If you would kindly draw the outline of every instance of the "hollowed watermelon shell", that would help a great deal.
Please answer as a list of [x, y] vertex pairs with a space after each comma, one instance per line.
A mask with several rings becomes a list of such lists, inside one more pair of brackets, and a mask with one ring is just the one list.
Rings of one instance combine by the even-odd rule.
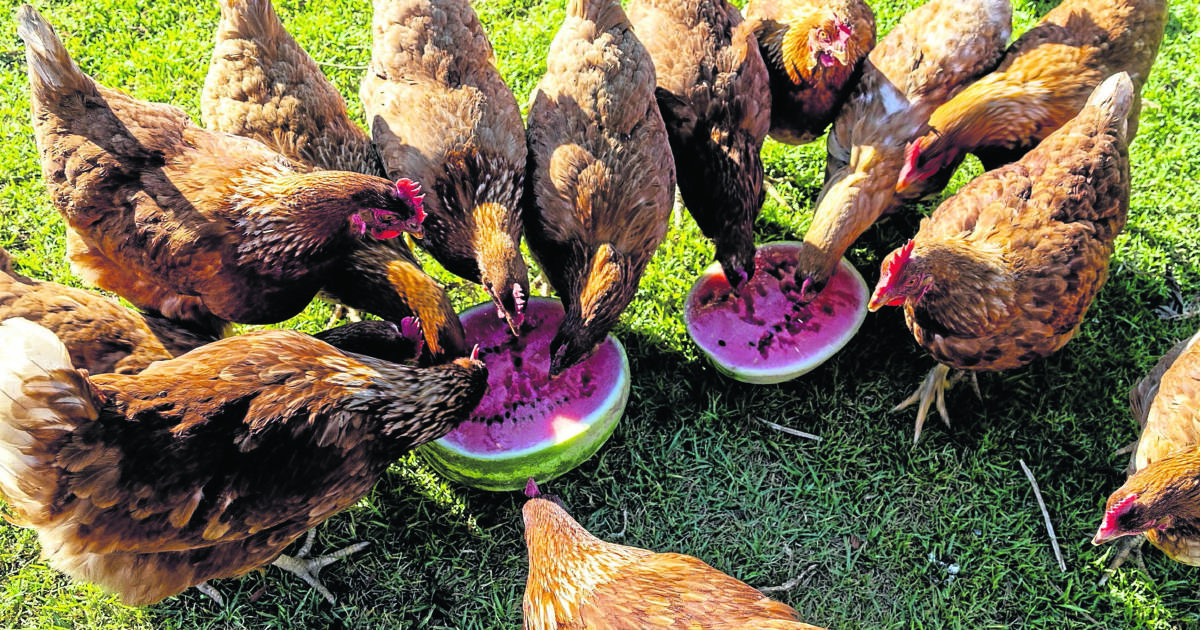
[[684, 315], [688, 333], [719, 371], [739, 381], [758, 384], [778, 383], [795, 378], [813, 369], [838, 352], [858, 330], [867, 313], [868, 288], [859, 273], [844, 259], [824, 289], [811, 303], [796, 309], [795, 293], [784, 293], [780, 288], [781, 279], [792, 284], [800, 242], [779, 242], [760, 247], [756, 255], [756, 273], [736, 297], [719, 265], [715, 262], [707, 268], [687, 296]]
[[489, 368], [488, 391], [470, 418], [451, 433], [416, 450], [426, 462], [448, 479], [480, 489], [503, 491], [522, 489], [530, 476], [542, 483], [565, 473], [588, 459], [608, 440], [623, 413], [630, 392], [630, 368], [623, 346], [610, 334], [588, 359], [549, 382], [549, 345], [564, 315], [560, 301], [535, 297], [527, 303], [522, 335], [514, 338], [492, 302], [477, 305], [461, 314], [468, 347], [479, 344], [481, 358]]

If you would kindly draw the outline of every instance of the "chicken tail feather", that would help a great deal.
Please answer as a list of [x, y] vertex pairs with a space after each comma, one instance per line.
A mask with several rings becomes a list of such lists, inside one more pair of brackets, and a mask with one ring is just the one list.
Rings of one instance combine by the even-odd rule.
[[1122, 138], [1127, 138], [1127, 126], [1128, 115], [1132, 107], [1134, 95], [1134, 87], [1128, 73], [1121, 72], [1108, 78], [1095, 89], [1085, 105], [1094, 107], [1106, 113], [1114, 122], [1118, 122]]
[[[256, 40], [267, 40], [278, 37], [283, 28], [282, 24], [274, 10], [271, 0], [219, 0], [222, 20], [230, 24], [236, 31], [245, 35], [254, 35]], [[264, 41], [257, 41], [261, 46]]]
[[34, 89], [40, 93], [56, 93], [80, 91], [93, 92], [95, 87], [92, 81], [74, 62], [51, 26], [35, 9], [28, 5], [22, 5], [17, 12], [18, 34], [25, 43], [27, 63]]
[[0, 490], [21, 521], [37, 524], [48, 518], [46, 511], [55, 491], [54, 476], [55, 456], [45, 446], [59, 441], [63, 434], [74, 431], [77, 425], [97, 417], [95, 394], [83, 373], [73, 369], [67, 349], [52, 332], [23, 318], [11, 318], [0, 324]]
[[597, 33], [602, 33], [620, 25], [624, 25], [626, 29], [631, 28], [627, 17], [619, 2], [615, 0], [571, 0], [567, 8], [567, 16], [595, 22]]

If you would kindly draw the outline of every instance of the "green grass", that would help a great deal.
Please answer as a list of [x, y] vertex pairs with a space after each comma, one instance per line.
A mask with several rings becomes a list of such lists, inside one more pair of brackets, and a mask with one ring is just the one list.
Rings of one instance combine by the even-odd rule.
[[[691, 554], [756, 586], [778, 585], [804, 573], [802, 584], [776, 596], [797, 608], [808, 621], [834, 628], [1200, 628], [1200, 573], [1147, 548], [1148, 574], [1124, 568], [1104, 588], [1094, 586], [1113, 550], [1090, 545], [1106, 496], [1121, 483], [1126, 457], [1111, 454], [1137, 435], [1126, 405], [1127, 390], [1174, 342], [1200, 326], [1198, 319], [1160, 319], [1155, 309], [1200, 298], [1200, 116], [1200, 0], [1175, 1], [1165, 43], [1144, 96], [1149, 100], [1132, 153], [1134, 187], [1129, 225], [1118, 241], [1111, 277], [1076, 338], [1059, 354], [1015, 371], [980, 376], [983, 404], [963, 388], [949, 394], [953, 430], [931, 421], [919, 446], [910, 446], [914, 411], [889, 413], [933, 364], [905, 329], [897, 308], [871, 315], [856, 338], [833, 360], [797, 381], [775, 386], [753, 386], [727, 381], [706, 363], [686, 337], [679, 314], [684, 294], [713, 251], [688, 219], [664, 242], [616, 333], [627, 345], [635, 378], [627, 416], [608, 445], [579, 469], [550, 484], [584, 525], [608, 541]], [[511, 628], [519, 624], [525, 567], [518, 493], [492, 494], [448, 486], [412, 460], [395, 465], [367, 498], [319, 528], [318, 551], [368, 539], [373, 546], [322, 574], [340, 602], [332, 608], [300, 581], [275, 569], [214, 583], [230, 602], [223, 608], [193, 591], [143, 609], [126, 608], [94, 587], [71, 583], [41, 563], [31, 531], [0, 525], [0, 628]], [[38, 3], [86, 71], [141, 98], [173, 102], [195, 116], [217, 16], [215, 4], [142, 0]], [[63, 225], [46, 198], [30, 129], [23, 49], [10, 18], [15, 2], [0, 0], [0, 242], [28, 275], [78, 285], [63, 261]], [[358, 116], [357, 81], [369, 55], [370, 4], [363, 0], [283, 0], [278, 7], [285, 22], [332, 76]], [[563, 0], [488, 0], [478, 5], [504, 73], [523, 103], [543, 69], [545, 51], [563, 13]], [[780, 199], [770, 198], [757, 227], [761, 241], [799, 238], [807, 226], [820, 183], [824, 147], [767, 144], [767, 171]], [[848, 255], [872, 282], [881, 257], [915, 232], [919, 211], [900, 214], [868, 231]], [[1042, 487], [1069, 569], [1060, 573], [1019, 459], [1029, 463]], [[884, 33], [914, 0], [876, 2]], [[753, 419], [763, 418], [822, 435], [820, 443], [785, 436]], [[314, 331], [329, 313], [327, 305], [315, 305], [288, 325]], [[1018, 33], [1048, 9], [1050, 3], [1018, 2]], [[481, 294], [443, 274], [460, 306], [481, 300]], [[979, 172], [974, 161], [955, 179], [955, 188]]]

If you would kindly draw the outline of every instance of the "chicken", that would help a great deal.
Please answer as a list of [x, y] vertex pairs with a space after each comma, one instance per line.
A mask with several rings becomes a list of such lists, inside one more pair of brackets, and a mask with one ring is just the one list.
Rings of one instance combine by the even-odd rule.
[[931, 0], [906, 15], [867, 57], [860, 82], [828, 133], [826, 179], [799, 255], [795, 281], [806, 300], [822, 288], [851, 244], [882, 215], [897, 209], [908, 199], [894, 193], [896, 178], [903, 164], [905, 145], [924, 130], [930, 113], [959, 90], [994, 67], [1011, 32], [1011, 8], [1009, 0]]
[[1200, 393], [1200, 332], [1175, 346], [1131, 392], [1131, 408], [1143, 430], [1130, 463], [1129, 480], [1109, 497], [1101, 525], [1092, 543], [1099, 545], [1123, 536], [1142, 534], [1171, 558], [1190, 565], [1200, 565], [1200, 496], [1196, 491], [1200, 477]]
[[753, 225], [764, 201], [763, 166], [760, 153], [769, 125], [770, 100], [767, 73], [749, 23], [743, 22], [739, 11], [725, 0], [635, 0], [628, 13], [635, 32], [653, 58], [657, 79], [656, 98], [666, 126], [676, 167], [677, 181], [682, 199], [704, 234], [715, 242], [716, 257], [735, 289], [753, 275], [755, 251]]
[[523, 603], [525, 630], [596, 630], [621, 629], [738, 630], [749, 627], [758, 630], [822, 630], [796, 620], [798, 612], [786, 605], [768, 598], [750, 586], [715, 569], [695, 557], [671, 553], [661, 553], [605, 542], [591, 535], [565, 511], [555, 496], [540, 496], [536, 485], [531, 478], [525, 493], [532, 498], [522, 507], [529, 568]]
[[746, 6], [746, 19], [753, 25], [770, 77], [771, 99], [770, 136], [778, 141], [789, 144], [806, 144], [820, 137], [836, 117], [858, 80], [864, 60], [877, 43], [873, 12], [864, 0], [833, 0], [822, 2], [811, 0], [750, 0]]
[[[113, 592], [127, 605], [147, 605], [214, 578], [237, 576], [281, 558], [283, 549], [302, 534], [362, 498], [396, 458], [420, 444], [441, 437], [466, 418], [485, 392], [487, 370], [482, 362], [466, 358], [425, 370], [340, 351], [303, 333], [287, 330], [259, 331], [220, 340], [174, 359], [156, 362], [137, 375], [88, 375], [73, 368], [64, 346], [48, 331], [19, 317], [0, 324], [0, 491], [21, 525], [36, 529], [44, 556], [53, 568]], [[278, 563], [312, 571], [324, 563], [287, 558]]]
[[385, 171], [370, 137], [349, 118], [345, 101], [312, 59], [285, 29], [269, 0], [219, 0], [221, 17], [215, 37], [216, 43], [201, 97], [202, 119], [206, 128], [255, 139], [293, 160], [320, 169], [363, 173], [382, 177]]
[[635, 295], [640, 278], [666, 232], [674, 197], [675, 171], [666, 130], [654, 96], [656, 81], [653, 61], [632, 30], [626, 14], [616, 0], [570, 0], [564, 22], [550, 45], [546, 74], [536, 88], [528, 116], [529, 171], [523, 221], [530, 249], [564, 304], [565, 316], [550, 346], [552, 376], [582, 361], [606, 336]]
[[901, 192], [959, 162], [965, 153], [976, 153], [987, 171], [1017, 159], [1077, 114], [1097, 84], [1121, 70], [1129, 73], [1134, 85], [1134, 102], [1129, 119], [1129, 141], [1135, 137], [1140, 109], [1140, 91], [1148, 76], [1163, 36], [1167, 15], [1167, 0], [1066, 0], [1008, 48], [999, 67], [936, 109], [929, 118], [929, 131], [909, 144], [896, 187]]
[[14, 271], [9, 253], [0, 247], [0, 321], [17, 316], [49, 328], [68, 348], [72, 364], [93, 374], [113, 372], [124, 374], [137, 373], [155, 361], [168, 359], [220, 338], [227, 330], [195, 331], [162, 318], [143, 314], [123, 306], [115, 301], [87, 291], [51, 282], [33, 280]]
[[199, 129], [180, 108], [136, 100], [125, 93], [98, 85], [76, 66], [50, 26], [27, 4], [18, 11], [18, 32], [26, 44], [35, 133], [51, 200], [68, 224], [68, 255], [76, 272], [88, 282], [121, 295], [136, 306], [173, 319], [215, 327], [224, 321], [258, 324], [279, 322], [300, 312], [324, 284], [329, 270], [364, 234], [387, 239], [406, 231], [420, 233], [423, 216], [419, 184], [347, 172], [311, 172], [254, 140]]
[[936, 395], [941, 416], [949, 424], [944, 404], [945, 377], [951, 367], [973, 372], [1009, 370], [1059, 350], [1075, 335], [1091, 303], [1106, 280], [1115, 239], [1125, 225], [1129, 206], [1130, 181], [1125, 122], [1135, 93], [1129, 75], [1120, 72], [1099, 85], [1079, 114], [1019, 161], [977, 177], [923, 220], [916, 237], [884, 259], [880, 279], [868, 306], [873, 311], [884, 305], [902, 305], [908, 326], [920, 344], [939, 361], [917, 393], [902, 405], [920, 401], [916, 430], [918, 439], [931, 399]]
[[[204, 122], [207, 128], [255, 139], [295, 161], [312, 168], [350, 171], [380, 176], [386, 174], [371, 138], [349, 118], [345, 101], [315, 63], [284, 28], [269, 0], [220, 0], [221, 21], [216, 34], [216, 44], [201, 99]], [[366, 311], [396, 323], [414, 315], [421, 321], [431, 359], [464, 354], [465, 335], [454, 308], [441, 285], [425, 273], [402, 238], [380, 239], [366, 237], [340, 262], [329, 269], [321, 297], [354, 309]]]
[[421, 244], [446, 270], [482, 285], [515, 335], [520, 330], [529, 289], [528, 271], [519, 247], [522, 230], [520, 207], [527, 152], [520, 109], [513, 94], [496, 70], [493, 52], [469, 0], [375, 0], [372, 59], [359, 92], [388, 173], [400, 173], [428, 184], [426, 235]]

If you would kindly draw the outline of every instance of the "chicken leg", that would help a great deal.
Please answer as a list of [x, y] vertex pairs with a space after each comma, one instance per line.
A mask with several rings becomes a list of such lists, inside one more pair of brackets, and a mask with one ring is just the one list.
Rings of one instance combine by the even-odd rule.
[[300, 550], [295, 556], [280, 555], [271, 564], [297, 575], [320, 593], [331, 604], [336, 604], [336, 600], [332, 594], [321, 582], [318, 577], [319, 571], [326, 566], [346, 556], [361, 550], [370, 544], [366, 541], [356, 543], [329, 554], [313, 558], [308, 558], [315, 539], [315, 530], [310, 529]]
[[[894, 412], [904, 409], [915, 403], [919, 403], [914, 435], [914, 446], [919, 440], [930, 405], [936, 400], [937, 409], [942, 420], [948, 428], [951, 424], [945, 404], [945, 391], [963, 378], [969, 372], [965, 370], [955, 370], [955, 374], [948, 376], [951, 368], [939, 362], [929, 373], [919, 388], [911, 395], [891, 410]], [[976, 372], [970, 372], [973, 389], [977, 397], [981, 398]]]

